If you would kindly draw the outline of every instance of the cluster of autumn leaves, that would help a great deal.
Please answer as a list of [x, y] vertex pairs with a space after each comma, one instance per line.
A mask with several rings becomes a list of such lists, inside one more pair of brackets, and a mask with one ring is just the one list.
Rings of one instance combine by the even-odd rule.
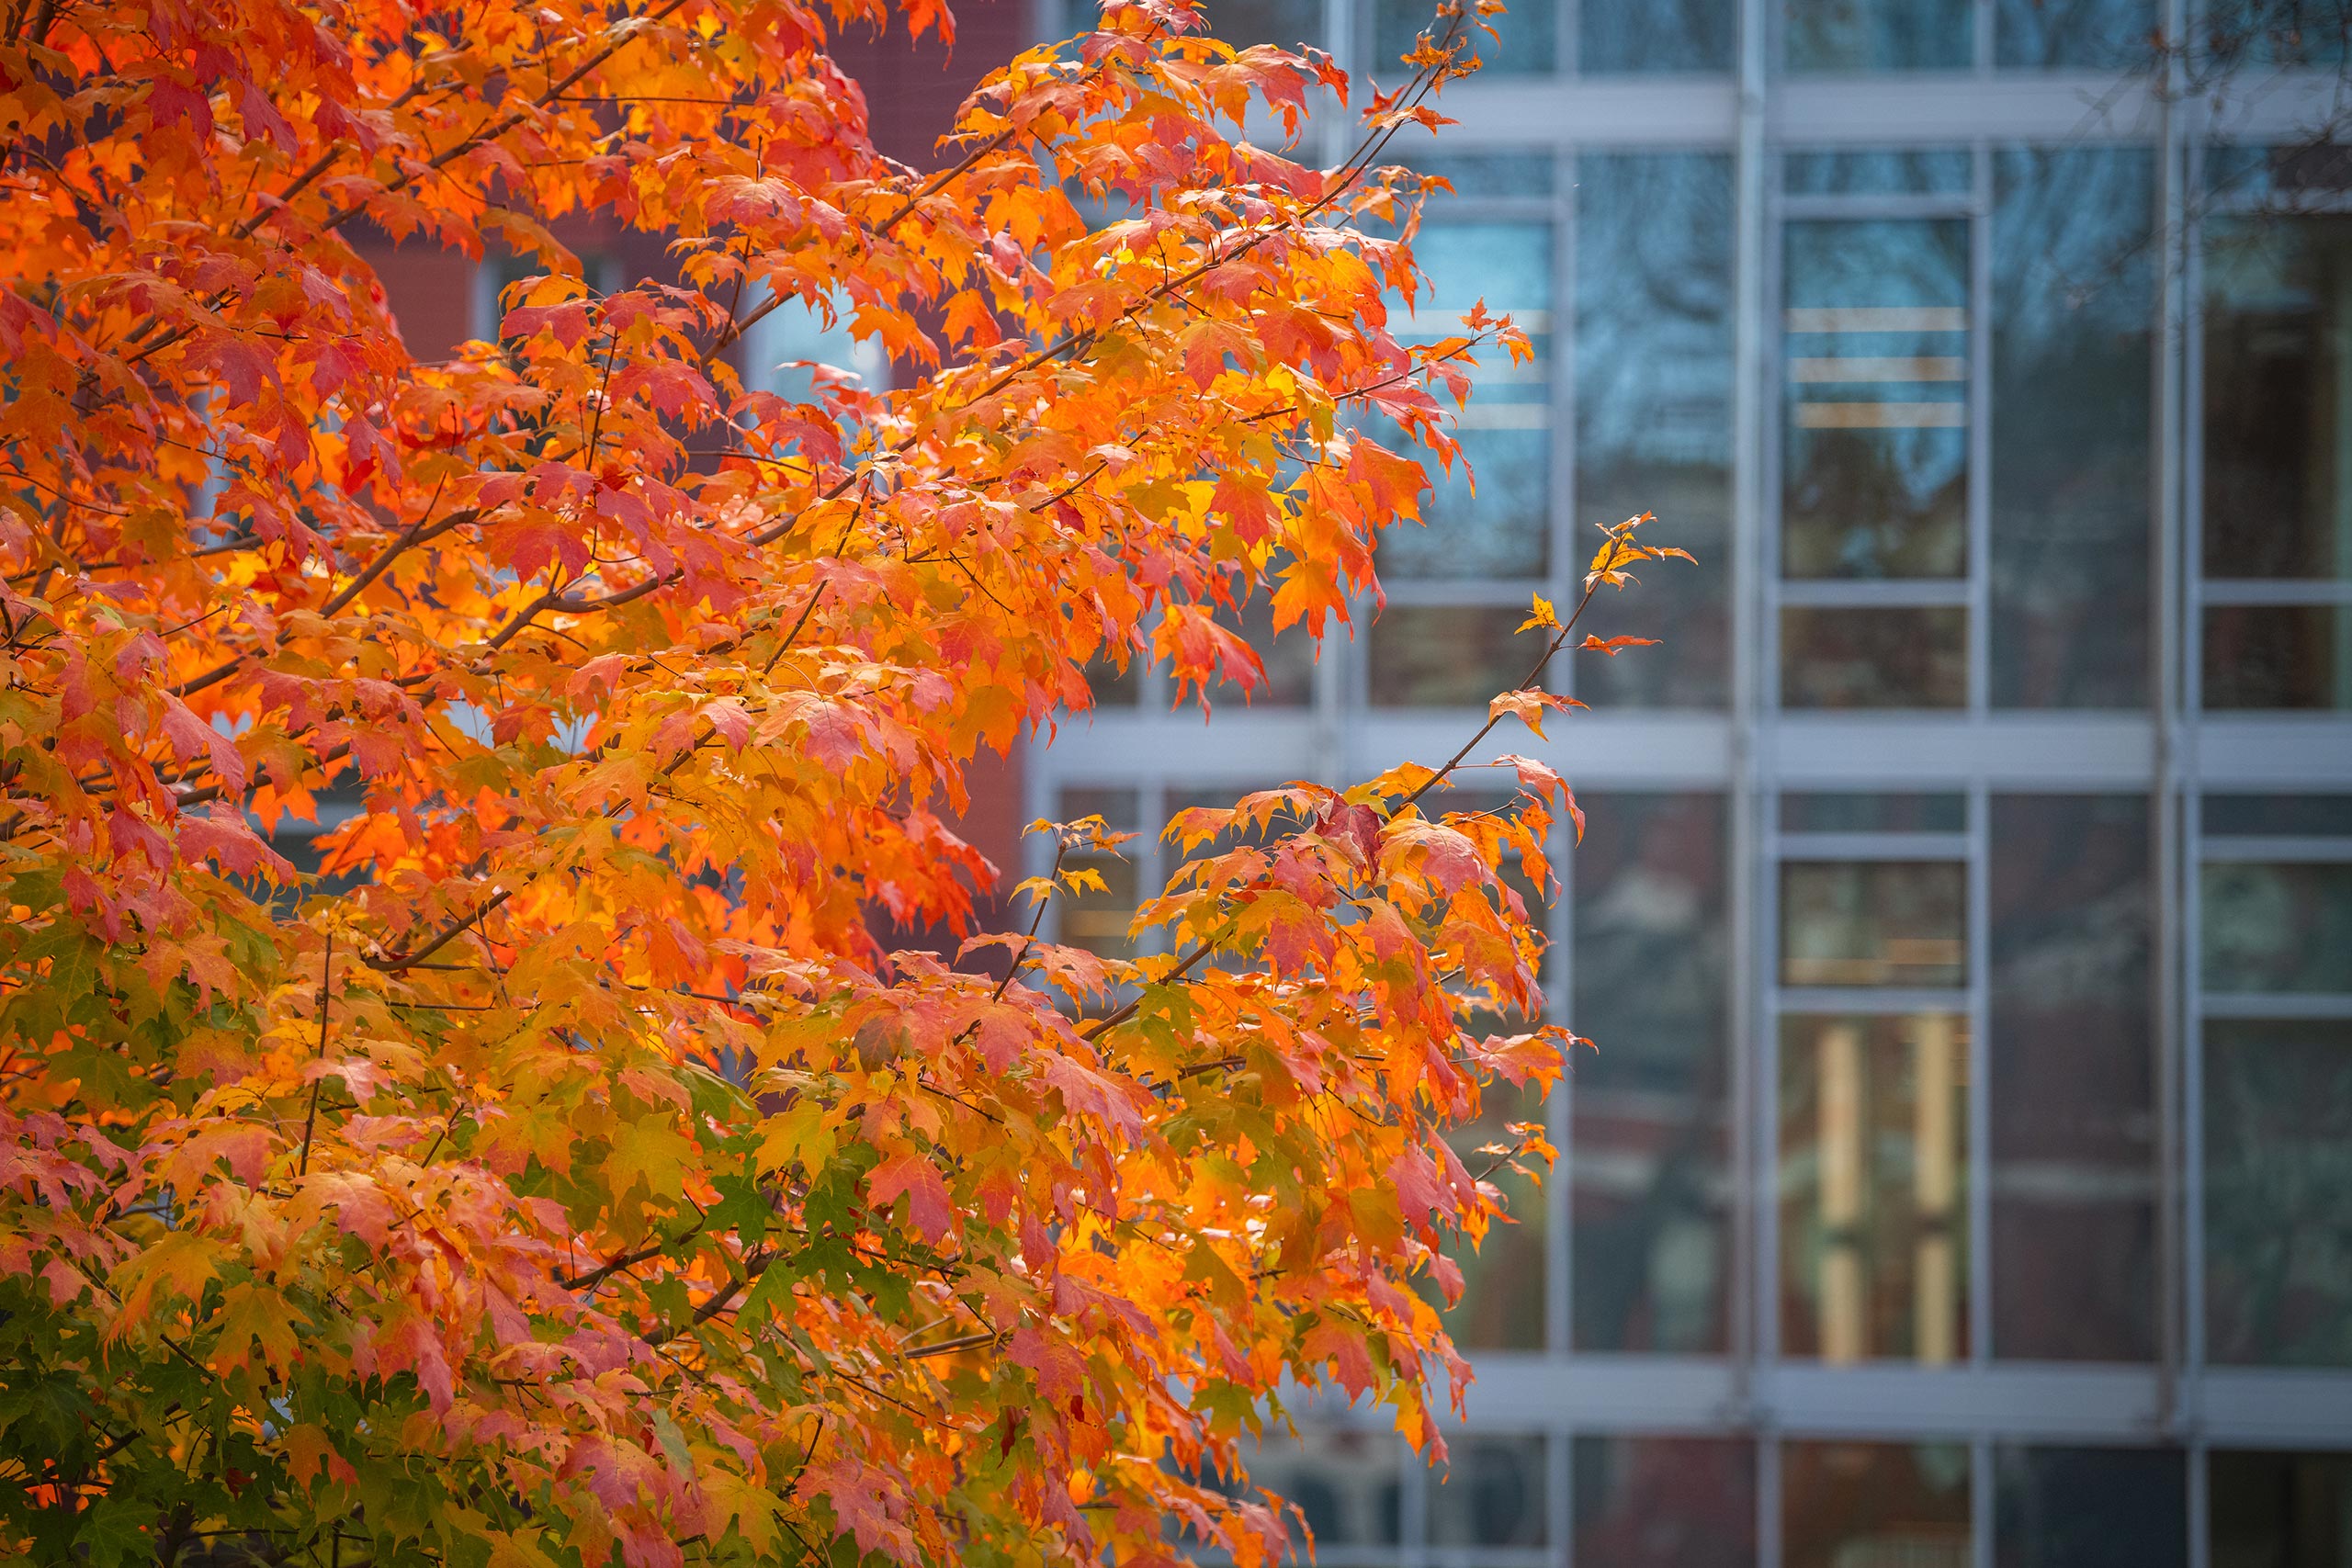
[[[15, 0], [3, 19], [0, 568], [0, 1540], [12, 1554], [97, 1564], [232, 1551], [266, 1562], [658, 1564], [694, 1561], [1160, 1562], [1210, 1549], [1249, 1566], [1286, 1551], [1282, 1518], [1235, 1469], [1286, 1386], [1331, 1378], [1434, 1443], [1428, 1374], [1454, 1360], [1433, 1303], [1460, 1287], [1449, 1252], [1496, 1221], [1495, 1195], [1448, 1145], [1492, 1078], [1546, 1083], [1567, 1039], [1542, 1017], [1529, 914], [1498, 875], [1514, 859], [1539, 878], [1558, 777], [1521, 758], [1510, 810], [1447, 814], [1445, 769], [1407, 766], [1349, 792], [1298, 784], [1173, 826], [1193, 860], [1139, 919], [1168, 931], [1170, 955], [1116, 963], [1023, 933], [974, 936], [960, 957], [882, 948], [883, 924], [970, 931], [996, 871], [952, 829], [971, 761], [1088, 705], [1087, 665], [1156, 658], [1188, 686], [1262, 674], [1234, 618], [1251, 595], [1319, 634], [1373, 601], [1376, 531], [1411, 516], [1472, 357], [1525, 344], [1483, 315], [1435, 344], [1393, 335], [1420, 181], [1380, 165], [1398, 130], [1427, 125], [1472, 18], [1444, 14], [1342, 165], [1318, 170], [1244, 139], [1252, 114], [1290, 132], [1350, 85], [1326, 58], [1213, 42], [1177, 0], [1114, 4], [1075, 45], [1028, 51], [983, 84], [933, 171], [888, 163], [824, 39], [844, 26], [952, 27], [923, 0], [539, 0], [433, 9], [395, 0]], [[526, 258], [493, 343], [428, 363], [411, 355], [356, 243], [366, 234]], [[887, 392], [823, 372], [799, 400], [760, 389], [741, 346], [761, 315], [790, 307], [842, 321], [900, 368]], [[599, 294], [555, 234], [582, 215], [672, 236], [669, 274]], [[1605, 542], [1596, 584], [1650, 554], [1626, 526]], [[319, 863], [298, 872], [280, 829], [317, 818]], [[1491, 1158], [1545, 1158], [1532, 1128]], [[1089, 875], [1057, 859], [1040, 901]]]

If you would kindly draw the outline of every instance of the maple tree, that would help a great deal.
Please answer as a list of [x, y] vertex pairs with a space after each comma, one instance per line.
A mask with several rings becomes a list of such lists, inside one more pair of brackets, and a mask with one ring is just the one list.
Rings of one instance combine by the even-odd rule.
[[[1500, 719], [1561, 704], [1527, 682], [1454, 759], [1340, 791], [1296, 784], [1174, 825], [1195, 859], [1137, 919], [1171, 933], [1170, 955], [1114, 962], [1022, 933], [972, 935], [963, 958], [884, 949], [884, 922], [970, 931], [995, 871], [951, 829], [972, 760], [1088, 705], [1089, 663], [1154, 658], [1193, 691], [1263, 674], [1233, 620], [1253, 594], [1319, 637], [1376, 597], [1376, 532], [1412, 516], [1476, 355], [1526, 348], [1482, 311], [1434, 343], [1394, 332], [1423, 180], [1380, 164], [1399, 128], [1429, 125], [1474, 20], [1445, 11], [1336, 168], [1249, 141], [1349, 90], [1326, 57], [1215, 42], [1178, 0], [1111, 4], [1090, 36], [1014, 59], [965, 104], [935, 170], [885, 160], [825, 40], [845, 26], [950, 32], [938, 0], [496, 0], [445, 9], [389, 0], [11, 0], [0, 45], [4, 130], [0, 671], [0, 1550], [54, 1562], [180, 1561], [227, 1543], [261, 1561], [534, 1564], [707, 1561], [1160, 1562], [1203, 1543], [1250, 1565], [1287, 1549], [1276, 1506], [1238, 1484], [1243, 1449], [1291, 1381], [1334, 1379], [1434, 1446], [1433, 1372], [1461, 1373], [1429, 1294], [1460, 1288], [1446, 1249], [1497, 1222], [1496, 1193], [1447, 1145], [1495, 1075], [1544, 1086], [1569, 1041], [1542, 1017], [1528, 912], [1498, 874], [1514, 858], [1538, 879], [1559, 779], [1521, 759], [1510, 809], [1449, 814], [1437, 796]], [[410, 354], [356, 242], [368, 231], [525, 258], [492, 343], [428, 363]], [[746, 332], [785, 307], [840, 321], [899, 367], [887, 390], [821, 368], [791, 398], [741, 370]], [[670, 237], [674, 275], [599, 293], [556, 234], [580, 214]], [[353, 807], [302, 874], [271, 843], [331, 793]], [[1656, 553], [1611, 528], [1585, 595]], [[1041, 903], [1095, 875], [1067, 853], [1023, 891]], [[1066, 852], [1111, 842], [1093, 821], [1049, 828]], [[1529, 1127], [1490, 1160], [1549, 1156]]]

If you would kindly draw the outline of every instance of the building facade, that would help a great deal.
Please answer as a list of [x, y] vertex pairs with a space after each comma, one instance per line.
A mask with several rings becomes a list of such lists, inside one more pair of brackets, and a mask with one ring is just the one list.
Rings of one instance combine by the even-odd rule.
[[[1529, 328], [1534, 363], [1485, 373], [1461, 434], [1478, 472], [1382, 547], [1385, 612], [1316, 660], [1277, 645], [1267, 691], [1204, 717], [1148, 670], [1102, 682], [1102, 707], [1026, 756], [1024, 817], [1105, 816], [1145, 835], [1100, 898], [1062, 916], [1064, 940], [1109, 945], [1171, 864], [1155, 835], [1176, 808], [1300, 777], [1341, 784], [1452, 751], [1532, 660], [1511, 634], [1532, 592], [1571, 600], [1600, 522], [1653, 511], [1652, 536], [1700, 557], [1594, 606], [1589, 629], [1663, 645], [1563, 665], [1550, 682], [1591, 709], [1509, 745], [1560, 768], [1590, 816], [1551, 919], [1547, 981], [1559, 1021], [1595, 1041], [1541, 1111], [1563, 1161], [1476, 1262], [1453, 1329], [1480, 1371], [1449, 1475], [1428, 1473], [1380, 1426], [1331, 1409], [1262, 1468], [1304, 1506], [1333, 1568], [2333, 1568], [2352, 1563], [2352, 166], [2312, 141], [2346, 91], [2339, 35], [2256, 38], [2226, 83], [2150, 47], [2179, 0], [1517, 0], [1442, 140], [1396, 151], [1453, 182], [1419, 245], [1437, 286], [1428, 330], [1480, 298]], [[1379, 77], [1427, 17], [1400, 0], [1229, 0], [1216, 22], [1236, 41], [1307, 39]]]

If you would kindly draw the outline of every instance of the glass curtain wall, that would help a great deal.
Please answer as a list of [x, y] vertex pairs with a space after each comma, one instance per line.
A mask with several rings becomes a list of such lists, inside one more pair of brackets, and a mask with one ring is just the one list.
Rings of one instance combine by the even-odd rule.
[[[1443, 141], [1394, 151], [1450, 182], [1419, 243], [1435, 288], [1408, 329], [1435, 335], [1477, 299], [1528, 328], [1533, 361], [1486, 367], [1460, 434], [1478, 483], [1453, 478], [1381, 547], [1386, 610], [1321, 653], [1278, 646], [1271, 689], [1204, 717], [1148, 668], [1098, 683], [1102, 707], [1026, 758], [1030, 816], [1100, 814], [1143, 834], [1099, 895], [1060, 914], [1064, 939], [1108, 950], [1175, 861], [1153, 835], [1183, 805], [1302, 777], [1339, 784], [1451, 751], [1535, 659], [1512, 629], [1532, 593], [1573, 593], [1598, 524], [1654, 512], [1651, 534], [1700, 558], [1595, 605], [1592, 629], [1662, 645], [1555, 665], [1545, 680], [1591, 710], [1506, 743], [1561, 768], [1589, 814], [1583, 842], [1558, 845], [1545, 982], [1555, 1017], [1598, 1043], [1540, 1108], [1563, 1160], [1541, 1190], [1521, 1185], [1450, 1322], [1482, 1375], [1445, 1472], [1397, 1448], [1376, 1415], [1323, 1400], [1261, 1462], [1341, 1568], [2345, 1568], [2352, 1556], [2352, 159], [2298, 146], [2297, 105], [2332, 101], [2336, 77], [2272, 62], [2274, 92], [2227, 114], [2156, 92], [2162, 0], [1522, 0], [1498, 19]], [[1209, 0], [1228, 37], [1328, 47], [1385, 84], [1430, 9], [1398, 0]]]

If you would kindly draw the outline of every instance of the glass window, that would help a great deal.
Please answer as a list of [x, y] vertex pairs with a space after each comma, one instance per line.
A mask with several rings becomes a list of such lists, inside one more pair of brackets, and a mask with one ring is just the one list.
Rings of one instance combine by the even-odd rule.
[[1843, 72], [1966, 69], [1973, 65], [1973, 5], [1971, 0], [1784, 0], [1783, 23], [1787, 67], [1792, 72]]
[[2352, 1366], [2352, 1021], [2263, 1021], [2208, 1020], [2204, 1022], [2205, 1231], [2208, 1354], [2223, 1364]]
[[1868, 150], [1792, 152], [1783, 162], [1783, 187], [1792, 196], [1915, 194], [1968, 194], [1973, 187], [1973, 157], [1965, 148], [1904, 151]]
[[1541, 1436], [1505, 1437], [1482, 1435], [1453, 1438], [1448, 1467], [1431, 1472], [1428, 1501], [1430, 1542], [1438, 1548], [1523, 1548], [1545, 1546], [1548, 1537], [1546, 1440]]
[[1320, 43], [1323, 28], [1323, 0], [1200, 0], [1206, 33], [1238, 49], [1265, 43], [1294, 49], [1303, 44]]
[[1946, 1364], [1967, 1354], [1966, 1090], [1969, 1055], [1965, 1019], [1939, 1013], [1905, 1016], [1788, 1018], [1782, 1021], [1780, 1095], [1781, 1334], [1783, 1353], [1839, 1363], [1887, 1358]]
[[1699, 1352], [1724, 1348], [1729, 1141], [1725, 805], [1719, 794], [1587, 795], [1588, 830], [1570, 858], [1574, 889], [1571, 1027], [1596, 1043], [1572, 1063], [1570, 1168], [1574, 1344], [1580, 1349]]
[[1546, 635], [1540, 630], [1520, 635], [1514, 629], [1527, 618], [1523, 607], [1499, 604], [1435, 605], [1390, 604], [1368, 630], [1367, 673], [1370, 700], [1374, 706], [1465, 706], [1484, 711], [1493, 695], [1520, 687], [1544, 651]]
[[1991, 1267], [1994, 1355], [2027, 1359], [2145, 1360], [2156, 1354], [2154, 1069], [2151, 998], [2152, 832], [2146, 796], [2034, 795], [1993, 797], [1988, 885], [1990, 925]]
[[819, 391], [814, 366], [823, 366], [854, 377], [865, 390], [887, 389], [890, 367], [877, 339], [854, 339], [846, 314], [830, 322], [810, 305], [796, 299], [784, 301], [752, 327], [745, 339], [746, 384], [793, 401], [813, 400]]
[[2343, 1568], [2352, 1562], [2352, 1454], [2335, 1452], [2242, 1451], [2215, 1450], [2208, 1460], [2211, 1568]]
[[[1734, 231], [1729, 159], [1713, 153], [1587, 154], [1577, 163], [1576, 502], [1579, 554], [1599, 543], [1587, 526], [1652, 512], [1644, 538], [1690, 549], [1696, 562], [1662, 561], [1642, 571], [1640, 586], [1596, 604], [1592, 622], [1601, 636], [1650, 636], [1660, 644], [1617, 656], [1576, 654], [1576, 691], [1597, 705], [1721, 707], [1728, 702]], [[1610, 5], [1609, 14], [1648, 13], [1646, 7]]]
[[2352, 217], [2262, 214], [2208, 222], [2204, 241], [2204, 385], [2203, 570], [2212, 579], [2352, 579]]
[[[1277, 637], [1273, 630], [1273, 613], [1271, 594], [1259, 593], [1238, 610], [1220, 610], [1216, 621], [1236, 631], [1261, 659], [1265, 679], [1246, 693], [1238, 682], [1221, 679], [1209, 686], [1204, 694], [1212, 712], [1223, 705], [1261, 708], [1306, 706], [1312, 702], [1317, 648], [1304, 622], [1296, 623]], [[1195, 694], [1192, 702], [1200, 703], [1203, 694]]]
[[[1491, 76], [1549, 73], [1556, 68], [1556, 23], [1553, 0], [1513, 0], [1505, 13], [1483, 19], [1499, 37], [1489, 36], [1476, 20], [1464, 20], [1471, 55], [1482, 62], [1480, 81]], [[1406, 74], [1401, 60], [1415, 50], [1420, 33], [1442, 34], [1433, 0], [1377, 0], [1373, 77], [1390, 85]]]
[[1579, 1436], [1572, 1447], [1574, 1562], [1601, 1568], [1752, 1568], [1756, 1559], [1756, 1454], [1753, 1445], [1742, 1440], [1698, 1438]]
[[[1104, 853], [1073, 853], [1064, 862], [1068, 870], [1089, 866], [1102, 876], [1109, 890], [1057, 896], [1059, 942], [1107, 957], [1130, 957], [1136, 947], [1127, 932], [1139, 905], [1139, 869], [1134, 857], [1141, 845], [1130, 841], [1122, 856]], [[1103, 818], [1112, 831], [1136, 833], [1140, 820], [1139, 795], [1131, 788], [1065, 788], [1059, 793], [1057, 820], [1070, 821], [1095, 815]]]
[[1782, 510], [1783, 570], [1791, 578], [1956, 578], [1965, 573], [1968, 442], [1969, 225], [1965, 220], [1803, 220], [1785, 226], [1785, 368], [1787, 398]]
[[2201, 804], [2201, 829], [2207, 836], [2246, 836], [2352, 837], [2352, 795], [2210, 795], [2203, 796]]
[[2149, 245], [2154, 161], [2145, 149], [2002, 150], [1994, 158], [1990, 617], [1991, 703], [2007, 708], [2127, 707], [2146, 702], [2149, 657], [2153, 288]]
[[2343, 710], [2352, 707], [2352, 615], [2340, 606], [2315, 604], [2209, 605], [2203, 617], [2202, 705], [2212, 710]]
[[1996, 1450], [1994, 1568], [2188, 1568], [2187, 1474], [2185, 1456], [2175, 1450], [2002, 1447]]
[[1967, 1448], [1955, 1444], [1790, 1442], [1783, 1446], [1782, 1563], [1788, 1568], [1965, 1568], [1971, 1562], [1970, 1466]]
[[1781, 626], [1781, 703], [1792, 709], [1954, 709], [1968, 704], [1967, 611], [1958, 605], [1913, 608], [1783, 608]]
[[1805, 987], [1956, 987], [1965, 984], [1965, 866], [1958, 862], [1787, 862], [1781, 863], [1781, 976], [1784, 985]]
[[2204, 988], [2212, 993], [2352, 993], [2352, 863], [2301, 863], [2207, 862], [2200, 879], [2201, 973]]
[[1519, 365], [1501, 350], [1486, 353], [1473, 377], [1476, 392], [1456, 423], [1462, 453], [1449, 474], [1432, 459], [1426, 464], [1435, 491], [1422, 500], [1422, 526], [1404, 521], [1384, 532], [1377, 554], [1384, 575], [1411, 578], [1536, 578], [1548, 570], [1550, 553], [1549, 353], [1553, 255], [1551, 226], [1538, 221], [1447, 221], [1430, 222], [1414, 242], [1414, 252], [1430, 284], [1408, 323], [1415, 333], [1435, 339], [1460, 331], [1460, 317], [1482, 300], [1496, 313], [1507, 313], [1528, 333], [1534, 358]]
[[1736, 61], [1736, 6], [1730, 0], [1586, 0], [1579, 8], [1578, 66], [1587, 74], [1726, 72]]
[[1966, 831], [1967, 795], [1957, 792], [1913, 793], [1883, 792], [1785, 792], [1780, 797], [1779, 818], [1782, 832], [1832, 833], [1910, 832], [1959, 833]]
[[[1535, 1179], [1512, 1167], [1507, 1152], [1519, 1142], [1509, 1131], [1510, 1124], [1544, 1122], [1543, 1101], [1506, 1082], [1498, 1082], [1483, 1090], [1482, 1118], [1450, 1137], [1456, 1153], [1473, 1177], [1482, 1176], [1502, 1192], [1506, 1218], [1491, 1226], [1476, 1249], [1461, 1240], [1447, 1249], [1463, 1276], [1463, 1295], [1444, 1315], [1447, 1332], [1466, 1350], [1542, 1350], [1546, 1343], [1546, 1259], [1550, 1224], [1545, 1196]], [[1430, 1299], [1442, 1305], [1431, 1282]]]
[[[1257, 1453], [1245, 1456], [1251, 1483], [1297, 1508], [1318, 1550], [1395, 1546], [1400, 1540], [1401, 1445], [1395, 1432], [1301, 1421], [1297, 1438], [1271, 1436]], [[1298, 1521], [1289, 1520], [1294, 1535]]]
[[2156, 9], [2154, 0], [1996, 0], [1995, 36], [1996, 66], [2015, 68], [2072, 68], [2118, 70], [2154, 63]]

